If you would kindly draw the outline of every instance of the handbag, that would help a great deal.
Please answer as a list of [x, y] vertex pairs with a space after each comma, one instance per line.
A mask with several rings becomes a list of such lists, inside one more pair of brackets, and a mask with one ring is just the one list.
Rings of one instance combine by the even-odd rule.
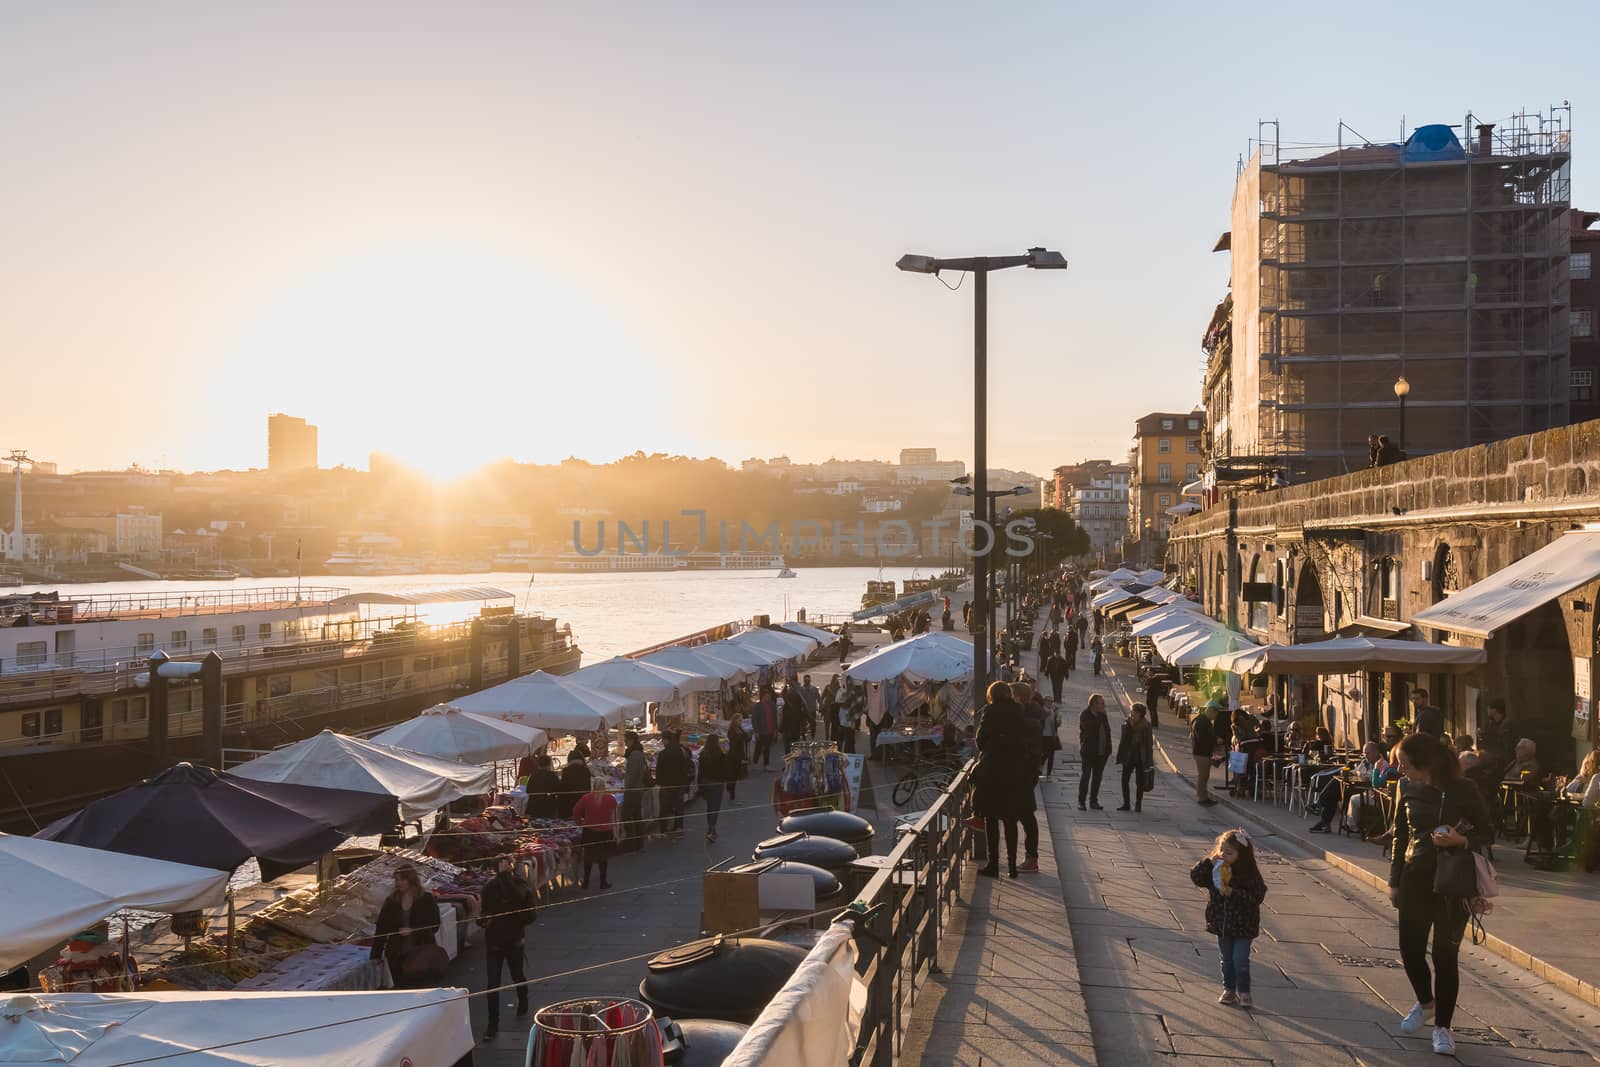
[[1148, 793], [1153, 791], [1156, 779], [1155, 768], [1152, 766], [1146, 766], [1140, 770], [1141, 784], [1141, 788], [1143, 792]]
[[1477, 897], [1487, 900], [1499, 895], [1499, 889], [1496, 869], [1487, 856], [1480, 852], [1472, 852], [1477, 878]]
[[401, 977], [409, 986], [435, 986], [446, 977], [450, 961], [446, 950], [435, 942], [412, 947], [401, 959]]
[[1249, 758], [1248, 753], [1240, 751], [1230, 751], [1227, 758], [1228, 770], [1231, 774], [1239, 775], [1247, 772]]
[[1464, 848], [1436, 849], [1436, 865], [1433, 882], [1433, 891], [1443, 896], [1456, 899], [1470, 899], [1478, 896], [1478, 872], [1474, 854], [1470, 849]]

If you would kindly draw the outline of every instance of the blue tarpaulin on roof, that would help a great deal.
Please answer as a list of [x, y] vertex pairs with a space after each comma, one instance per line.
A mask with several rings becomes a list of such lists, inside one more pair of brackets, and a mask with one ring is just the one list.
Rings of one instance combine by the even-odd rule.
[[1404, 158], [1406, 162], [1421, 162], [1465, 159], [1466, 153], [1451, 126], [1440, 124], [1431, 124], [1416, 128], [1404, 147]]

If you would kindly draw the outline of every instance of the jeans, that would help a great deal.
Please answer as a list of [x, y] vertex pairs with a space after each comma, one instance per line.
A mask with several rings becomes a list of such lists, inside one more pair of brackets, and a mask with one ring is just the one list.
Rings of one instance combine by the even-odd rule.
[[[524, 967], [525, 946], [522, 942], [509, 946], [499, 946], [489, 943], [486, 947], [486, 990], [499, 987], [502, 965], [507, 969], [513, 982], [517, 983], [518, 1014], [526, 1013], [529, 1007], [529, 996]], [[490, 993], [485, 997], [489, 1031], [498, 1030], [501, 994]]]
[[1223, 935], [1218, 938], [1222, 977], [1225, 990], [1246, 994], [1251, 993], [1250, 962], [1251, 938], [1234, 938]]
[[1028, 812], [1020, 818], [1024, 840], [1024, 848], [1026, 857], [1030, 859], [1037, 859], [1039, 850], [1039, 829], [1036, 813]]
[[700, 789], [706, 804], [706, 818], [708, 832], [715, 832], [723, 801], [724, 785], [720, 783], [702, 783]]
[[1018, 832], [1018, 820], [1014, 818], [1000, 818], [990, 815], [986, 820], [986, 835], [988, 854], [988, 868], [997, 870], [999, 866], [999, 838], [1003, 821], [1009, 870], [1016, 871], [1016, 851]]
[[1121, 770], [1121, 786], [1124, 807], [1129, 806], [1130, 802], [1130, 776], [1134, 779], [1136, 786], [1136, 799], [1133, 804], [1142, 811], [1142, 800], [1145, 792], [1143, 784], [1144, 778], [1141, 767], [1131, 763], [1124, 763]]
[[1061, 700], [1063, 684], [1065, 679], [1053, 676], [1050, 679], [1052, 690], [1053, 702], [1059, 704]]
[[1080, 805], [1092, 800], [1095, 805], [1099, 805], [1099, 796], [1104, 768], [1108, 759], [1108, 755], [1082, 757], [1082, 769], [1078, 793], [1078, 800]]
[[[1403, 870], [1398, 914], [1398, 942], [1404, 969], [1419, 1003], [1435, 1002], [1435, 1025], [1448, 1028], [1451, 1024], [1459, 990], [1459, 948], [1469, 916], [1464, 902], [1446, 898], [1432, 891], [1433, 864]], [[1433, 972], [1431, 976], [1427, 960], [1429, 929], [1433, 935]]]

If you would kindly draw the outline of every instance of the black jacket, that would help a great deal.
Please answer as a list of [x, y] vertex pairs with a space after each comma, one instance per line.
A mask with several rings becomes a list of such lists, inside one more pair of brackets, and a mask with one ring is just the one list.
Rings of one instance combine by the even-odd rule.
[[571, 819], [573, 809], [580, 798], [590, 791], [593, 777], [585, 762], [569, 762], [561, 774], [562, 791], [558, 797], [559, 818]]
[[531, 775], [526, 785], [528, 796], [526, 815], [530, 818], [554, 819], [561, 817], [561, 800], [560, 795], [563, 785], [561, 777], [551, 768], [538, 768]]
[[1214, 860], [1209, 857], [1200, 860], [1191, 870], [1191, 882], [1208, 891], [1208, 901], [1205, 913], [1207, 933], [1234, 938], [1256, 938], [1260, 932], [1260, 907], [1267, 893], [1267, 885], [1261, 880], [1235, 880], [1230, 884], [1231, 893], [1225, 897], [1215, 888], [1212, 879]]
[[1120, 765], [1129, 765], [1140, 768], [1153, 767], [1153, 730], [1147, 723], [1145, 729], [1136, 732], [1131, 722], [1125, 722], [1122, 727], [1119, 742], [1116, 753], [1115, 762]]
[[735, 765], [726, 750], [719, 747], [716, 751], [706, 748], [702, 748], [698, 764], [698, 778], [702, 787], [708, 784], [720, 784], [735, 780]]
[[655, 774], [657, 782], [660, 786], [681, 789], [688, 787], [692, 782], [694, 769], [692, 760], [688, 752], [679, 744], [667, 744], [657, 756]]
[[[415, 897], [408, 912], [401, 904], [400, 895], [397, 890], [388, 896], [381, 907], [376, 923], [375, 935], [370, 955], [372, 961], [387, 957], [392, 971], [398, 981], [401, 961], [413, 947], [436, 943], [436, 934], [441, 921], [441, 915], [436, 899], [426, 891]], [[402, 927], [412, 931], [403, 937], [397, 933]]]
[[[1476, 785], [1464, 777], [1452, 783], [1443, 791], [1415, 782], [1401, 781], [1400, 800], [1395, 820], [1389, 886], [1398, 887], [1409, 869], [1417, 876], [1431, 879], [1438, 853], [1432, 842], [1432, 831], [1441, 824], [1460, 828], [1473, 850], [1486, 847], [1493, 842], [1494, 830], [1488, 809]], [[1458, 827], [1463, 821], [1471, 826]]]
[[1063, 682], [1069, 675], [1069, 669], [1066, 659], [1057, 653], [1052, 653], [1045, 662], [1043, 668], [1043, 673], [1054, 683]]
[[1191, 723], [1191, 750], [1193, 755], [1210, 757], [1214, 754], [1216, 739], [1215, 729], [1209, 714], [1202, 713], [1193, 716]]
[[1034, 791], [1037, 763], [1030, 765], [1027, 760], [1028, 743], [1027, 728], [1020, 705], [1009, 699], [989, 704], [981, 710], [975, 741], [981, 757], [974, 774], [974, 808], [977, 815], [1004, 818], [1019, 818], [1035, 810]]
[[536, 918], [535, 899], [531, 888], [523, 878], [510, 871], [496, 874], [484, 888], [481, 900], [483, 917], [479, 921], [486, 931], [486, 943], [499, 948], [509, 948], [522, 944], [526, 926]]
[[1092, 759], [1103, 759], [1109, 756], [1112, 750], [1111, 730], [1108, 717], [1103, 713], [1096, 715], [1087, 708], [1080, 714], [1079, 732], [1080, 758], [1085, 760]]
[[779, 727], [780, 733], [792, 740], [803, 736], [812, 722], [812, 718], [799, 694], [798, 689], [790, 688], [783, 697], [784, 706], [780, 716]]

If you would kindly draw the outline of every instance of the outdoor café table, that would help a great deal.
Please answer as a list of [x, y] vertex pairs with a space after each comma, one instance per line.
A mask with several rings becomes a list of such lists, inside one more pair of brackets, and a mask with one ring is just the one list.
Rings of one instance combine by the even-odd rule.
[[1502, 829], [1508, 831], [1507, 837], [1531, 836], [1532, 830], [1533, 798], [1538, 793], [1520, 781], [1502, 781], [1500, 785], [1500, 797], [1503, 811], [1510, 816], [1510, 820], [1502, 819]]

